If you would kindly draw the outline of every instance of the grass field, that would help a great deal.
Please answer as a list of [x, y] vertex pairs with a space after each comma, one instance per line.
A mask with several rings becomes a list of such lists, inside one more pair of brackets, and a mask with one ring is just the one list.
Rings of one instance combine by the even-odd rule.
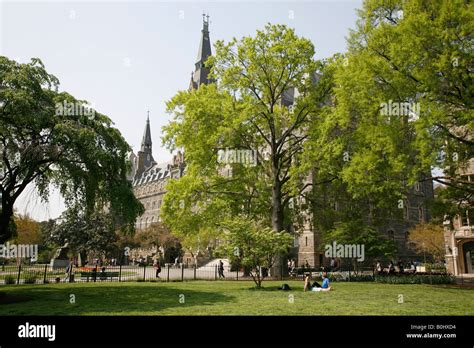
[[[291, 291], [282, 291], [277, 289], [283, 282], [265, 281], [263, 289], [255, 290], [253, 282], [241, 281], [190, 281], [188, 282], [153, 283], [137, 282], [115, 283], [96, 283], [29, 285], [17, 285], [1, 286], [0, 291], [6, 293], [9, 300], [17, 298], [25, 301], [0, 304], [0, 315], [474, 315], [474, 289], [445, 285], [394, 285], [371, 283], [333, 283], [331, 292], [302, 292], [302, 282], [290, 281]], [[71, 295], [75, 296], [75, 303], [70, 303]], [[400, 295], [403, 295], [403, 303], [399, 303]]]

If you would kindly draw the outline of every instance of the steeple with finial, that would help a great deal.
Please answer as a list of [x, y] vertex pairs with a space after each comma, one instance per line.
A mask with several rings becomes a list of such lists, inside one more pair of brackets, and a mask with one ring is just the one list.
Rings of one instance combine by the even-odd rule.
[[141, 145], [141, 151], [146, 152], [151, 154], [152, 150], [152, 146], [151, 133], [149, 115], [149, 111], [147, 111], [147, 117], [145, 129]]
[[149, 116], [149, 111], [147, 111], [147, 117], [145, 129], [143, 136], [140, 150], [137, 155], [138, 159], [136, 176], [139, 176], [145, 171], [156, 163], [153, 158], [152, 153], [152, 147], [151, 132]]
[[201, 31], [201, 38], [199, 47], [198, 51], [197, 60], [195, 64], [195, 70], [192, 74], [190, 85], [190, 89], [196, 89], [202, 84], [207, 84], [211, 82], [208, 76], [210, 72], [210, 67], [206, 66], [206, 61], [212, 53], [211, 50], [211, 46], [209, 34], [209, 15], [203, 14], [203, 27]]

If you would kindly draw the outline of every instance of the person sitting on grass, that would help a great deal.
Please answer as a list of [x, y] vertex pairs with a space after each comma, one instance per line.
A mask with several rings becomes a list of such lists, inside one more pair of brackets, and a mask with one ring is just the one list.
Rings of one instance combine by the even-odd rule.
[[309, 291], [311, 291], [312, 287], [310, 278], [310, 274], [308, 272], [305, 277], [304, 292]]
[[316, 286], [312, 287], [311, 290], [312, 291], [330, 291], [331, 287], [329, 285], [329, 279], [327, 278], [327, 274], [325, 271], [322, 275], [322, 280], [323, 278], [322, 284], [320, 287], [316, 282]]
[[307, 273], [309, 274], [306, 274], [305, 279], [304, 292], [309, 291], [311, 291], [316, 287], [320, 288], [321, 286], [320, 284], [315, 281], [316, 282], [311, 283], [311, 273]]

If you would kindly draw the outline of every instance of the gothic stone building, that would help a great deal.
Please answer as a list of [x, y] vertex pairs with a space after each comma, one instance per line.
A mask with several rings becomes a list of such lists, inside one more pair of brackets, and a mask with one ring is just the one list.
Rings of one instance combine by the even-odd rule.
[[[145, 229], [154, 223], [161, 221], [160, 216], [160, 210], [165, 192], [165, 188], [169, 179], [176, 179], [183, 176], [185, 168], [184, 159], [184, 155], [180, 152], [173, 156], [172, 161], [162, 163], [158, 163], [154, 160], [152, 152], [151, 127], [149, 118], [147, 118], [143, 137], [140, 150], [137, 154], [132, 154], [130, 158], [132, 165], [132, 171], [129, 177], [132, 183], [135, 195], [144, 206], [145, 210], [144, 214], [137, 219], [136, 226], [137, 230]], [[203, 16], [203, 25], [197, 59], [193, 73], [192, 74], [189, 89], [197, 89], [202, 84], [208, 84], [210, 81], [208, 77], [210, 70], [204, 63], [211, 54], [211, 46], [208, 27], [209, 23], [209, 16]], [[189, 261], [190, 256], [186, 254], [184, 262]], [[145, 256], [148, 253], [144, 251]], [[152, 254], [150, 250], [149, 257]]]
[[[429, 221], [431, 218], [429, 207], [429, 202], [433, 200], [434, 196], [433, 184], [431, 180], [417, 182], [414, 187], [410, 189], [407, 196], [407, 200], [403, 202], [403, 219], [390, 219], [385, 226], [377, 227], [379, 233], [389, 239], [394, 241], [397, 249], [397, 253], [396, 257], [405, 260], [414, 260], [420, 258], [410, 246], [409, 239], [409, 230], [417, 224], [421, 222]], [[324, 249], [320, 242], [322, 238], [319, 232], [315, 230], [309, 215], [305, 222], [303, 231], [301, 233], [299, 238], [295, 241], [293, 254], [297, 254], [298, 265], [304, 265], [307, 261], [311, 267], [328, 266], [330, 260], [324, 257]], [[337, 202], [334, 204], [328, 201], [327, 206], [331, 205], [336, 212], [339, 208]]]
[[[451, 218], [447, 217], [444, 222], [444, 234], [446, 253], [445, 259], [446, 257], [447, 268], [449, 272], [455, 275], [474, 273], [474, 218], [469, 215], [469, 211], [466, 206], [466, 211]], [[471, 159], [466, 167], [467, 168], [460, 168], [460, 174], [469, 182], [474, 182], [474, 159]]]
[[[171, 178], [180, 178], [184, 173], [185, 166], [183, 154], [178, 152], [170, 162], [160, 164], [155, 161], [152, 154], [152, 147], [150, 121], [147, 119], [140, 151], [132, 155], [133, 171], [130, 178], [132, 181], [135, 194], [145, 207], [145, 212], [137, 221], [136, 226], [138, 230], [144, 229], [156, 222], [160, 221], [160, 209], [165, 191], [166, 182]], [[410, 194], [406, 206], [405, 217], [403, 221], [392, 221], [379, 231], [395, 241], [402, 256], [411, 256], [410, 251], [407, 247], [408, 228], [421, 221], [427, 221], [430, 217], [426, 202], [433, 197], [433, 186], [431, 180], [416, 185]], [[319, 236], [312, 226], [310, 217], [307, 218], [303, 230], [295, 240], [294, 252], [297, 256], [299, 265], [303, 265], [307, 261], [310, 265], [315, 267], [327, 263], [321, 252]], [[209, 78], [210, 69], [205, 64], [206, 59], [211, 55], [211, 46], [209, 34], [209, 16], [203, 16], [203, 25], [195, 68], [191, 75], [189, 89], [197, 89], [200, 85], [212, 82]], [[292, 104], [297, 91], [291, 89], [283, 96], [282, 103], [287, 106]], [[183, 262], [190, 262], [190, 254], [186, 252]], [[319, 77], [316, 74], [313, 79], [316, 84]]]

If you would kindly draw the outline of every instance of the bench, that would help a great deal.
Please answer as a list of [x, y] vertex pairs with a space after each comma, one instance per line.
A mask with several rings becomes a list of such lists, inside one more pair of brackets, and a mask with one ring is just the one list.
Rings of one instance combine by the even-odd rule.
[[[112, 279], [113, 278], [118, 278], [119, 276], [119, 272], [97, 272], [96, 275], [96, 279], [105, 280], [108, 278]], [[86, 278], [88, 282], [90, 277], [91, 278], [93, 279], [93, 272], [81, 272], [81, 278]]]
[[301, 276], [307, 273], [317, 273], [321, 272], [321, 270], [316, 268], [296, 268], [291, 271], [290, 271], [289, 275], [292, 277], [296, 277]]

